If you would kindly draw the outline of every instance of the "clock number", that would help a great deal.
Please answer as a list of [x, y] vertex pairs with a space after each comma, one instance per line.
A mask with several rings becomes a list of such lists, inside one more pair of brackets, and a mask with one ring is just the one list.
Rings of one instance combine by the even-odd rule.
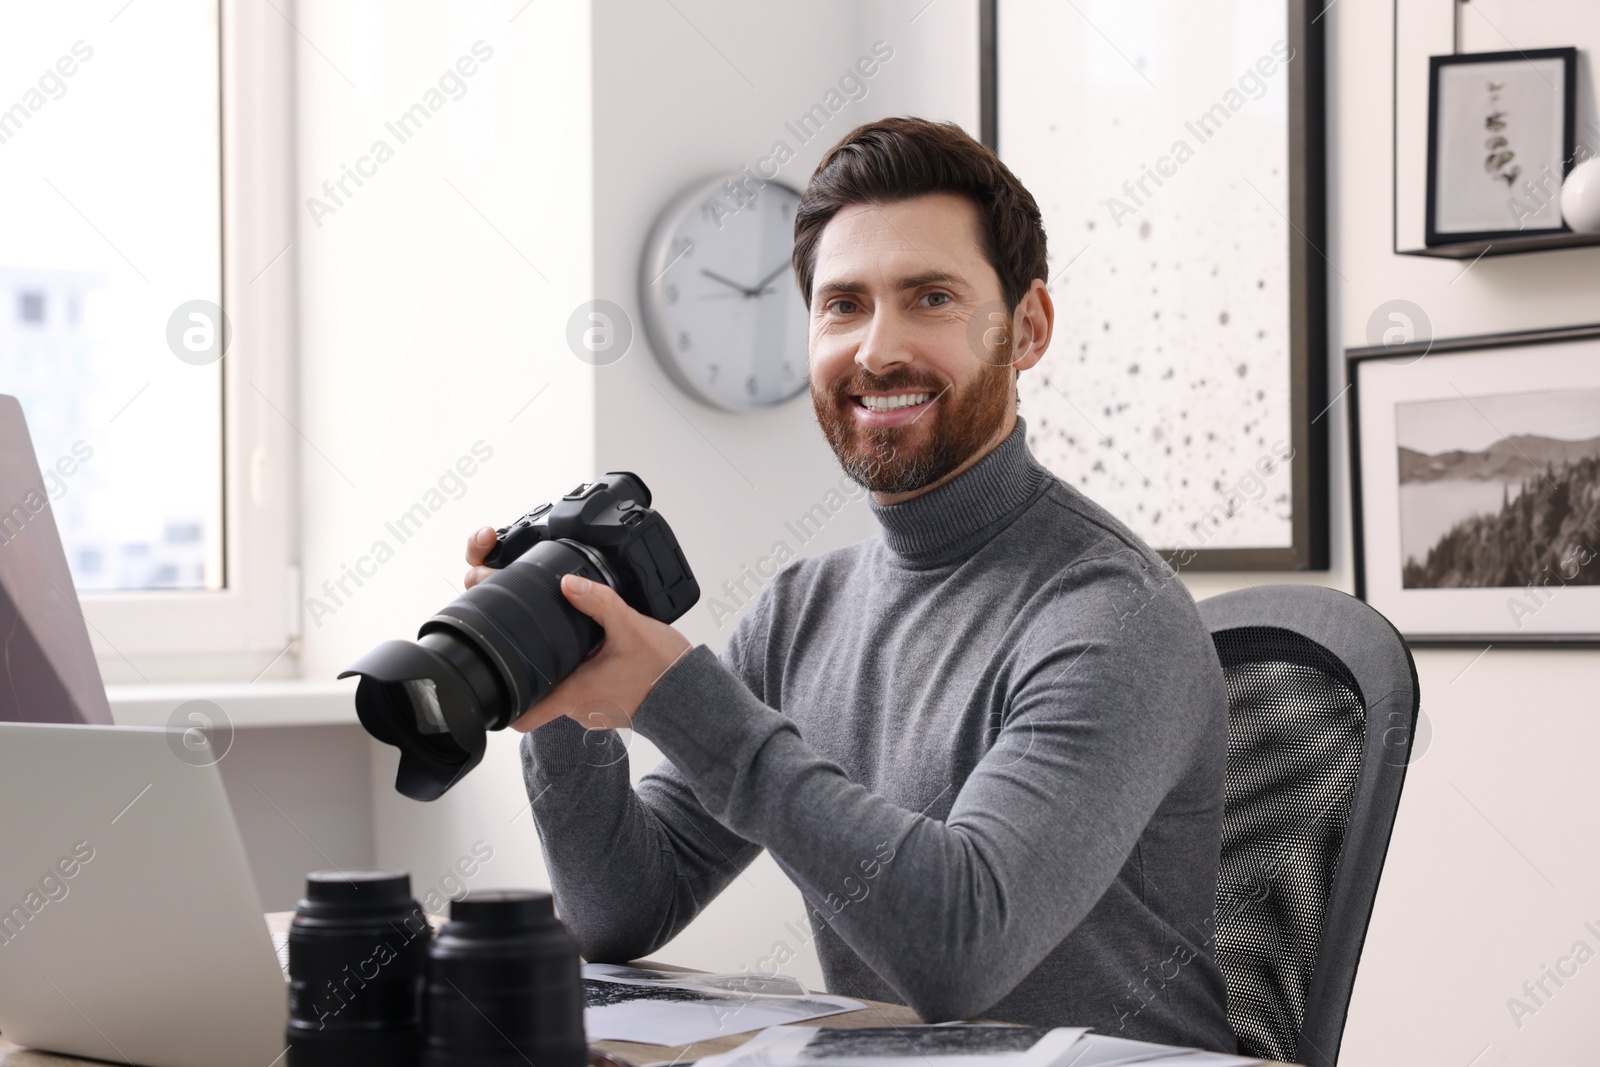
[[678, 286], [674, 283], [669, 283], [664, 288], [664, 296], [665, 302], [669, 305], [677, 304], [679, 297], [679, 291]]
[[678, 347], [680, 351], [688, 351], [690, 348], [690, 335], [688, 331], [680, 331], [678, 338]]
[[759, 385], [756, 375], [751, 375], [746, 379], [745, 388], [748, 395], [753, 398], [759, 393]]
[[669, 248], [669, 264], [679, 258], [691, 255], [694, 249], [694, 243], [692, 238], [685, 236], [674, 238]]
[[786, 360], [781, 365], [783, 378], [786, 380], [792, 379], [794, 375], [792, 363]]
[[719, 365], [715, 363], [711, 363], [706, 367], [709, 373], [708, 384], [715, 384], [719, 369]]

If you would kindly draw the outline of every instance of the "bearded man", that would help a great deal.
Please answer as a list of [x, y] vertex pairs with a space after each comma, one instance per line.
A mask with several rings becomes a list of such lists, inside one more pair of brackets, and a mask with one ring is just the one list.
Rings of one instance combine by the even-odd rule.
[[[953, 124], [894, 117], [856, 128], [826, 153], [809, 181], [796, 215], [793, 269], [809, 310], [809, 374], [817, 422], [847, 474], [866, 487], [880, 536], [784, 567], [741, 619], [721, 655], [630, 609], [610, 588], [567, 575], [562, 593], [606, 630], [602, 647], [522, 718], [524, 778], [560, 912], [590, 961], [624, 961], [656, 952], [766, 848], [804, 896], [828, 992], [905, 1003], [927, 1021], [980, 1017], [1038, 1025], [1089, 1025], [1109, 1034], [1233, 1052], [1211, 935], [1224, 793], [1226, 694], [1221, 668], [1192, 598], [1156, 554], [1123, 524], [1034, 460], [1017, 410], [1017, 377], [1045, 356], [1053, 325], [1044, 232], [1035, 199], [992, 153]], [[632, 788], [626, 759], [597, 767], [584, 742], [600, 705], [659, 747], [666, 759]], [[495, 532], [487, 527], [468, 540], [469, 585], [480, 578]]]

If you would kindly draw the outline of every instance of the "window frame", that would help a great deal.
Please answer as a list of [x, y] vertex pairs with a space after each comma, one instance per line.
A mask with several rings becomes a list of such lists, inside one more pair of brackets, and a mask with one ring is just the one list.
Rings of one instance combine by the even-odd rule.
[[294, 30], [272, 5], [217, 0], [221, 218], [222, 303], [232, 327], [232, 345], [221, 362], [223, 575], [222, 590], [86, 591], [79, 596], [102, 675], [108, 684], [297, 677], [300, 634], [298, 522], [297, 376], [294, 372], [297, 235], [294, 207]]

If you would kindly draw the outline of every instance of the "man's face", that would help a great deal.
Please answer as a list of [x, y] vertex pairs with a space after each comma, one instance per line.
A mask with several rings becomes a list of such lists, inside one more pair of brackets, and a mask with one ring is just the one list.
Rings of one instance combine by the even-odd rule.
[[812, 400], [818, 422], [847, 474], [871, 491], [889, 495], [909, 493], [936, 482], [1014, 427], [1013, 341], [997, 275], [980, 250], [977, 207], [963, 196], [938, 193], [885, 205], [854, 205], [843, 209], [826, 225], [818, 242], [810, 319], [809, 359]]

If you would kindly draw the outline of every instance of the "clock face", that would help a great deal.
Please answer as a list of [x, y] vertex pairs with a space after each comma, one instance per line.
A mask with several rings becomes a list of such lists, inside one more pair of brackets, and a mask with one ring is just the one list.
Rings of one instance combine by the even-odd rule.
[[746, 411], [782, 403], [807, 389], [808, 314], [791, 269], [794, 214], [800, 195], [791, 188], [772, 181], [761, 185], [744, 173], [699, 183], [674, 201], [659, 217], [642, 261], [641, 298], [647, 335], [659, 361], [678, 385], [699, 401], [730, 411]]

